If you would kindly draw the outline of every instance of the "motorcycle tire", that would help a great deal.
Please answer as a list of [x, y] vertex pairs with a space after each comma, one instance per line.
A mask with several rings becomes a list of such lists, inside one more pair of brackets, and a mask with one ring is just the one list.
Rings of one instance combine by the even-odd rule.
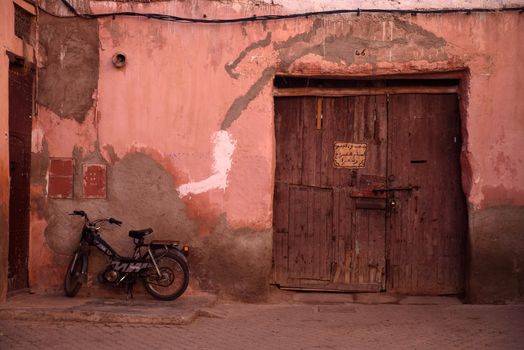
[[175, 300], [185, 292], [189, 282], [189, 269], [187, 260], [183, 254], [175, 250], [171, 250], [166, 253], [155, 254], [155, 260], [161, 274], [159, 277], [155, 267], [150, 268], [146, 271], [143, 279], [145, 288], [150, 295], [157, 299], [167, 301]]
[[77, 251], [71, 260], [65, 275], [64, 282], [64, 289], [66, 296], [71, 297], [76, 296], [82, 285], [82, 275], [85, 270], [85, 259], [83, 253]]

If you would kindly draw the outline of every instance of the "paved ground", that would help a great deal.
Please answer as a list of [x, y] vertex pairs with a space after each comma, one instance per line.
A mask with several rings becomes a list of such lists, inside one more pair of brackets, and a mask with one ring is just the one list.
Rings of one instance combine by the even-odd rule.
[[50, 322], [7, 320], [0, 320], [0, 349], [224, 349], [524, 349], [524, 305], [501, 306], [464, 305], [447, 301], [438, 305], [411, 305], [435, 303], [433, 299], [412, 299], [413, 303], [369, 305], [344, 302], [343, 298], [337, 300], [301, 297], [276, 304], [245, 304], [221, 302], [214, 307], [201, 310], [200, 317], [190, 324], [180, 326], [170, 325], [108, 324], [97, 322]]

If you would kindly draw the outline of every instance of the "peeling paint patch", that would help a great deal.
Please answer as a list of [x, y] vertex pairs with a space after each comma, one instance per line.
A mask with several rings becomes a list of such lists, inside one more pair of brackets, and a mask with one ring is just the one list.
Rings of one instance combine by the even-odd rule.
[[80, 123], [84, 121], [94, 101], [93, 96], [98, 84], [99, 52], [98, 26], [97, 21], [83, 21], [73, 18], [57, 18], [41, 13], [38, 20], [39, 30], [40, 59], [42, 66], [38, 71], [39, 87], [38, 92], [38, 102], [41, 106], [45, 106], [62, 118], [73, 119]]
[[32, 144], [31, 147], [31, 151], [34, 153], [38, 153], [42, 152], [43, 149], [44, 131], [40, 126], [35, 126], [37, 127], [33, 127], [31, 137]]
[[296, 35], [291, 37], [285, 41], [280, 43], [275, 43], [274, 48], [277, 50], [285, 49], [293, 46], [299, 43], [306, 42], [306, 43], [310, 42], [317, 32], [323, 25], [324, 21], [318, 18], [314, 20], [312, 27], [309, 31], [302, 33]]
[[236, 143], [228, 132], [224, 130], [220, 130], [214, 134], [213, 140], [214, 146], [214, 153], [213, 151], [214, 162], [213, 167], [214, 173], [206, 179], [196, 182], [192, 182], [179, 186], [178, 189], [181, 198], [191, 193], [196, 194], [206, 192], [213, 189], [225, 189], [227, 186], [227, 177], [231, 168], [232, 158]]
[[[322, 57], [323, 60], [346, 66], [357, 64], [370, 64], [375, 70], [379, 62], [394, 61], [401, 62], [409, 62], [424, 55], [431, 62], [447, 60], [447, 54], [441, 50], [447, 44], [445, 40], [417, 25], [387, 16], [376, 16], [364, 16], [354, 20], [335, 34], [323, 33], [322, 28], [329, 25], [319, 19], [314, 22], [310, 30], [294, 36], [283, 42], [275, 43], [274, 47], [278, 52], [278, 69], [283, 72], [288, 70], [296, 61], [310, 54]], [[366, 49], [366, 56], [357, 56], [355, 52], [361, 52]], [[375, 33], [376, 37], [370, 38], [370, 33]], [[383, 41], [376, 38], [382, 37]]]

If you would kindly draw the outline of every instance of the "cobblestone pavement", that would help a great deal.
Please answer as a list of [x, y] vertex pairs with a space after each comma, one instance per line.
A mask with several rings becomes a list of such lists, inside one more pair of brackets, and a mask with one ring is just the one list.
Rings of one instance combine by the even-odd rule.
[[524, 349], [524, 305], [506, 306], [454, 305], [383, 305], [340, 304], [332, 305], [290, 304], [251, 304], [221, 303], [208, 312], [207, 317], [200, 317], [194, 323], [184, 326], [131, 325], [86, 323], [50, 323], [27, 321], [0, 321], [0, 349], [229, 349]]

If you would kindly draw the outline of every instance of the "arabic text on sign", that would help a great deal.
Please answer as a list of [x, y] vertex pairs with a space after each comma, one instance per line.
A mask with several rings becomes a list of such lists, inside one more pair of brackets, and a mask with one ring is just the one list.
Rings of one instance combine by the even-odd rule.
[[335, 142], [334, 157], [334, 166], [338, 168], [343, 168], [356, 169], [365, 167], [366, 151], [367, 145], [363, 144], [340, 142]]

